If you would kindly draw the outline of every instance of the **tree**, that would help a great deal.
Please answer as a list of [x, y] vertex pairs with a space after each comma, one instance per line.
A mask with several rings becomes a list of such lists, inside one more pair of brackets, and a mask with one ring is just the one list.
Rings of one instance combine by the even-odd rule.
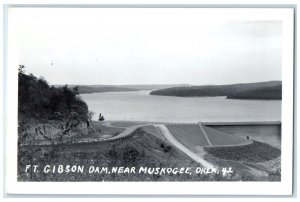
[[22, 74], [26, 73], [25, 72], [24, 68], [25, 70], [25, 66], [23, 65], [19, 65], [18, 71], [19, 75]]
[[89, 111], [88, 114], [88, 120], [86, 121], [87, 127], [90, 127], [90, 122], [91, 122], [93, 117], [95, 113], [93, 111]]
[[79, 87], [77, 86], [76, 85], [73, 89], [74, 94], [78, 97], [77, 98], [79, 97]]
[[88, 118], [90, 122], [95, 114], [93, 111], [89, 111], [88, 114]]
[[98, 120], [100, 121], [104, 121], [105, 120], [103, 115], [100, 113], [99, 116]]

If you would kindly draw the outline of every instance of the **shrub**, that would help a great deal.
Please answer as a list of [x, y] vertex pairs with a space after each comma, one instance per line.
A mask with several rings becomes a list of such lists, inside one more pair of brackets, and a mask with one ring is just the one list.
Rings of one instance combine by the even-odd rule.
[[139, 151], [138, 151], [133, 147], [131, 146], [127, 146], [124, 148], [123, 157], [122, 159], [125, 166], [135, 166], [137, 163], [140, 157], [140, 155]]

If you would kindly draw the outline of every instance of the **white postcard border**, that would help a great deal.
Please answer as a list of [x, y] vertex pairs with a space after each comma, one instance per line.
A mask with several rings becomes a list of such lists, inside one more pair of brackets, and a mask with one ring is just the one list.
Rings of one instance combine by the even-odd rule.
[[[8, 35], [7, 37], [8, 41], [6, 79], [7, 77], [6, 86], [7, 88], [5, 97], [7, 106], [6, 107], [7, 112], [4, 117], [6, 121], [5, 129], [6, 141], [6, 154], [5, 158], [6, 164], [6, 192], [12, 194], [110, 194], [120, 194], [124, 195], [133, 194], [154, 194], [163, 195], [167, 194], [176, 195], [188, 194], [193, 195], [292, 195], [293, 141], [293, 87], [294, 83], [293, 44], [293, 36], [294, 32], [293, 27], [293, 9], [289, 8], [283, 9], [267, 9], [258, 9], [253, 18], [263, 17], [282, 20], [283, 29], [282, 36], [282, 79], [283, 87], [282, 110], [282, 178], [281, 182], [17, 182], [17, 102], [18, 98], [17, 93], [18, 86], [17, 85], [17, 68], [19, 64], [14, 58], [17, 58], [17, 48], [18, 44], [14, 37], [17, 27], [9, 26]], [[246, 9], [240, 12], [240, 16], [253, 13], [254, 9]], [[13, 25], [14, 18], [9, 18], [8, 25]]]

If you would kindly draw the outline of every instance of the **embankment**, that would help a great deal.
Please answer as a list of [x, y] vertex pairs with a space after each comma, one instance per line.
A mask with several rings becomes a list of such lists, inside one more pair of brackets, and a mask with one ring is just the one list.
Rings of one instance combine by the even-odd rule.
[[217, 130], [238, 136], [239, 137], [247, 139], [248, 136], [250, 139], [269, 144], [272, 146], [279, 147], [281, 146], [281, 122], [207, 122], [203, 124]]

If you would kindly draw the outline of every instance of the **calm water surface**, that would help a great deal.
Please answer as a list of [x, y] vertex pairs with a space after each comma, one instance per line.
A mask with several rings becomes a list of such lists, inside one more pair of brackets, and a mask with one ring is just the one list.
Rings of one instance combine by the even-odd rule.
[[248, 100], [226, 99], [223, 97], [181, 97], [159, 96], [153, 96], [149, 95], [149, 91], [134, 91], [132, 92], [110, 92], [104, 93], [82, 94], [81, 96], [88, 105], [89, 109], [95, 113], [94, 119], [98, 118], [99, 113], [103, 114], [106, 120], [120, 120], [165, 122], [184, 123], [207, 121], [213, 122], [224, 121], [281, 121], [281, 100]]

